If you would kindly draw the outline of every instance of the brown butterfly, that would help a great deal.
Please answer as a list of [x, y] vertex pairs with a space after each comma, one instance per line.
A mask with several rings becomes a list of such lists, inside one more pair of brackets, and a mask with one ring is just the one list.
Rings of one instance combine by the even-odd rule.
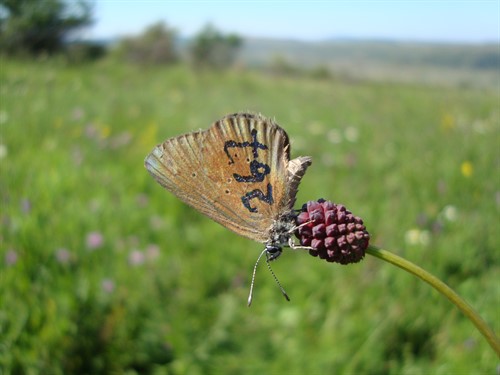
[[311, 162], [311, 157], [299, 157], [290, 161], [290, 145], [287, 133], [273, 121], [257, 114], [242, 113], [228, 115], [217, 121], [207, 130], [194, 132], [170, 138], [154, 148], [145, 160], [145, 166], [151, 175], [164, 187], [184, 202], [231, 230], [240, 235], [266, 244], [255, 265], [248, 304], [251, 302], [256, 267], [262, 255], [266, 254], [267, 263], [284, 296], [289, 299], [270, 267], [268, 262], [280, 256], [284, 245], [300, 249], [293, 243], [292, 234], [296, 227], [293, 207], [300, 182]]

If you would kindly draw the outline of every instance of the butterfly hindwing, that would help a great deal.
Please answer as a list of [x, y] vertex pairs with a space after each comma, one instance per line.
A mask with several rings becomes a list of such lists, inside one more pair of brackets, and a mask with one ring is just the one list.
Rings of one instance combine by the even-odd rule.
[[294, 206], [298, 189], [299, 184], [307, 169], [312, 163], [312, 158], [308, 156], [302, 156], [294, 159], [289, 162], [287, 166], [288, 173], [287, 196], [288, 200], [287, 205], [291, 208]]

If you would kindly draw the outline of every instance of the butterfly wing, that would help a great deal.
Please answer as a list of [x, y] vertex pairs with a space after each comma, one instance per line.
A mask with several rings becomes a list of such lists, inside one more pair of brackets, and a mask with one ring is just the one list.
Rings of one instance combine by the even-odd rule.
[[[267, 242], [272, 224], [285, 211], [289, 211], [295, 198], [296, 189], [306, 167], [307, 160], [292, 165], [293, 173], [288, 169], [289, 157], [289, 140], [286, 132], [272, 121], [259, 115], [241, 113], [227, 116], [213, 124], [208, 130], [191, 133], [172, 138], [159, 145], [146, 157], [145, 166], [155, 179], [164, 187], [186, 203], [226, 227], [241, 235], [260, 242]], [[294, 186], [292, 197], [288, 185], [291, 180]]]

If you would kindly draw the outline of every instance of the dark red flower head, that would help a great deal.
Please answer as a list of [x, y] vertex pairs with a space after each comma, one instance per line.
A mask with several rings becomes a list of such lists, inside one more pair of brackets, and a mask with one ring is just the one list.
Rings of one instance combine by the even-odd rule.
[[312, 248], [308, 251], [312, 256], [317, 256], [330, 262], [336, 262], [342, 264], [346, 264], [359, 262], [365, 256], [365, 251], [368, 246], [370, 237], [365, 227], [361, 218], [355, 216], [342, 205], [320, 199], [317, 201], [310, 201], [303, 205], [301, 211], [296, 218], [296, 225], [299, 227], [295, 233], [302, 246], [308, 246]]

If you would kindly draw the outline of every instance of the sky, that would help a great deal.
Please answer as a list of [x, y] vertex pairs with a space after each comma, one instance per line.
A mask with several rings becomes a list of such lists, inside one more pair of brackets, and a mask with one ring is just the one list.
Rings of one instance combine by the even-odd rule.
[[236, 33], [241, 36], [282, 38], [309, 41], [318, 41], [333, 38], [376, 39], [385, 39], [405, 41], [420, 41], [466, 43], [500, 42], [500, 0], [470, 0], [466, 1], [436, 0], [353, 0], [349, 1], [291, 0], [216, 1], [128, 0], [95, 0], [94, 9], [94, 23], [85, 36], [94, 39], [105, 39], [137, 34], [149, 25], [161, 21], [177, 30], [181, 36], [189, 37], [195, 34], [207, 23], [211, 23], [222, 32]]

